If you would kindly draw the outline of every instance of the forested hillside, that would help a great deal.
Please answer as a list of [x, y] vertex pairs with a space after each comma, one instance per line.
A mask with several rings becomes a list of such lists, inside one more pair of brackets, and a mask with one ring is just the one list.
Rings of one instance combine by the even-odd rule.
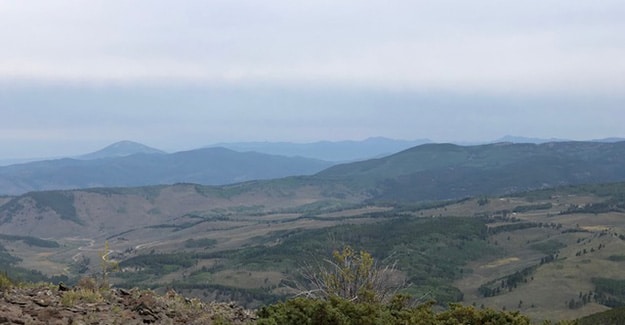
[[424, 144], [384, 158], [334, 166], [314, 175], [316, 179], [339, 182], [367, 189], [376, 200], [391, 201], [413, 201], [454, 199], [484, 194], [491, 195], [498, 195], [522, 191], [573, 184], [612, 182], [625, 180], [625, 142], [607, 143], [583, 142], [555, 142], [540, 144], [524, 144], [502, 143], [474, 146], [461, 146], [449, 144]]

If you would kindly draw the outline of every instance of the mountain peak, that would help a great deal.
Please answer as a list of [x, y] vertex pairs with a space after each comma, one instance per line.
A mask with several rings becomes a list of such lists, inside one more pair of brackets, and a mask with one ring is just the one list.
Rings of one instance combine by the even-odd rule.
[[80, 159], [86, 160], [106, 158], [121, 157], [128, 156], [136, 154], [163, 154], [166, 152], [141, 144], [141, 143], [125, 140], [123, 140], [112, 144], [100, 150], [87, 154], [77, 157]]

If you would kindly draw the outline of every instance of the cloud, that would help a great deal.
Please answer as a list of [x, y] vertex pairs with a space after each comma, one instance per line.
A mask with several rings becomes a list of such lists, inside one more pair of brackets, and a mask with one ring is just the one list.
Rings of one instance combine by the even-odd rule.
[[284, 1], [181, 1], [174, 5], [168, 1], [145, 1], [97, 0], [86, 2], [61, 1], [0, 1], [0, 37], [3, 41], [3, 50], [0, 54], [0, 78], [70, 82], [138, 83], [159, 81], [228, 84], [280, 84], [356, 86], [419, 90], [451, 90], [469, 92], [622, 92], [625, 85], [625, 4], [617, 0], [588, 3], [563, 1], [535, 1], [516, 3], [488, 0], [468, 1], [318, 1], [307, 3]]

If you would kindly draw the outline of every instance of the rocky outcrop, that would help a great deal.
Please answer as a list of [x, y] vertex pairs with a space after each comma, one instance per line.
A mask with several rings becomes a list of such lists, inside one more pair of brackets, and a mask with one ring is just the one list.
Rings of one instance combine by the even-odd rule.
[[223, 303], [204, 303], [198, 300], [186, 298], [172, 291], [164, 295], [160, 295], [148, 290], [99, 289], [95, 288], [91, 289], [78, 287], [70, 289], [55, 286], [40, 285], [34, 286], [8, 288], [0, 292], [0, 324], [59, 324], [210, 324], [217, 323], [246, 324], [253, 323], [255, 319], [255, 313], [233, 304]]

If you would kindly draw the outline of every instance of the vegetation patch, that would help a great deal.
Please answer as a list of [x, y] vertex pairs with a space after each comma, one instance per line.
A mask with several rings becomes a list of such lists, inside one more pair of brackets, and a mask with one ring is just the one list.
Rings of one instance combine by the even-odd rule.
[[541, 252], [545, 254], [554, 254], [561, 249], [567, 247], [567, 245], [557, 240], [552, 239], [543, 242], [535, 243], [531, 245], [530, 246], [531, 249]]
[[74, 205], [74, 196], [73, 192], [65, 191], [45, 191], [41, 192], [32, 192], [27, 195], [34, 200], [36, 207], [40, 210], [50, 209], [57, 213], [61, 219], [72, 221], [80, 225], [84, 225], [83, 222], [78, 215]]
[[104, 299], [101, 294], [98, 290], [93, 290], [82, 288], [78, 288], [78, 289], [65, 292], [61, 298], [61, 303], [63, 306], [72, 307], [79, 303], [95, 303], [103, 301]]
[[147, 229], [154, 229], [167, 228], [171, 228], [173, 232], [174, 231], [178, 231], [195, 226], [202, 223], [208, 221], [206, 220], [202, 220], [198, 221], [190, 222], [186, 222], [175, 224], [161, 224], [153, 225], [145, 227]]
[[119, 267], [123, 269], [126, 268], [136, 268], [141, 269], [145, 272], [155, 275], [164, 275], [176, 271], [181, 268], [188, 268], [194, 265], [197, 261], [193, 254], [187, 253], [178, 253], [174, 254], [149, 254], [136, 256], [125, 260], [119, 263]]
[[[244, 265], [248, 268], [292, 270], [328, 255], [337, 248], [347, 245], [370, 252], [378, 260], [392, 260], [397, 262], [398, 269], [406, 274], [408, 282], [412, 284], [408, 292], [418, 295], [427, 295], [437, 300], [441, 304], [462, 299], [462, 293], [449, 283], [462, 275], [463, 267], [468, 261], [500, 252], [497, 248], [490, 246], [486, 240], [486, 226], [483, 220], [472, 218], [455, 218], [451, 217], [427, 218], [402, 217], [373, 224], [340, 226], [319, 230], [314, 230], [293, 234], [286, 238], [278, 245], [270, 247], [254, 247], [240, 250], [230, 254], [229, 267], [235, 268]], [[291, 272], [292, 276], [297, 277], [297, 272]]]
[[204, 249], [212, 247], [216, 245], [217, 241], [217, 240], [209, 238], [205, 238], [195, 239], [192, 238], [185, 241], [185, 248], [204, 248]]
[[542, 227], [543, 225], [542, 223], [532, 222], [522, 222], [524, 223], [505, 224], [487, 228], [490, 235], [494, 235], [503, 232], [508, 232], [518, 230], [522, 230], [526, 229]]
[[0, 224], [11, 222], [13, 214], [23, 209], [24, 207], [20, 201], [20, 198], [13, 198], [8, 202], [1, 206], [0, 207], [0, 214], [2, 214], [5, 216], [0, 220]]
[[609, 324], [625, 324], [625, 307], [619, 307], [621, 308], [616, 308], [603, 312], [587, 316], [582, 318], [578, 320], [577, 325], [586, 325]]
[[390, 206], [394, 206], [396, 211], [415, 212], [432, 209], [442, 208], [456, 204], [459, 204], [470, 200], [472, 199], [467, 197], [462, 199], [454, 200], [425, 201], [415, 202], [411, 202], [377, 201], [374, 204], [384, 206], [386, 205]]
[[3, 290], [12, 286], [13, 285], [13, 281], [11, 280], [6, 272], [1, 272], [0, 275], [0, 290]]
[[61, 246], [57, 242], [52, 240], [47, 240], [35, 237], [30, 236], [8, 235], [4, 234], [0, 234], [0, 239], [12, 241], [21, 241], [25, 244], [32, 246], [46, 248], [57, 248]]
[[612, 255], [608, 258], [610, 261], [621, 262], [625, 261], [625, 255]]
[[354, 302], [340, 298], [334, 298], [327, 300], [321, 300], [301, 298], [292, 299], [285, 302], [262, 308], [258, 312], [259, 319], [257, 324], [262, 325], [331, 324], [343, 325], [370, 324], [428, 324], [432, 325], [443, 324], [491, 324], [530, 325], [530, 319], [516, 312], [495, 311], [488, 309], [481, 310], [459, 305], [451, 305], [449, 309], [443, 312], [437, 313], [433, 311], [430, 304], [423, 304], [415, 307], [411, 307], [407, 298], [403, 296], [398, 296], [389, 304]]
[[552, 208], [552, 203], [544, 203], [542, 204], [525, 205], [519, 206], [517, 206], [511, 211], [517, 213], [522, 213], [531, 211], [544, 210], [548, 210]]
[[536, 201], [549, 200], [563, 196], [576, 195], [586, 195], [590, 194], [616, 201], [623, 201], [625, 198], [625, 182], [615, 182], [613, 183], [585, 184], [575, 185], [571, 185], [521, 192], [516, 193], [510, 196], [513, 197], [524, 198], [530, 201]]
[[233, 185], [217, 186], [209, 186], [193, 184], [195, 192], [203, 196], [208, 197], [217, 197], [225, 199], [231, 199], [231, 198], [253, 190], [253, 186], [250, 186], [255, 182], [249, 182], [247, 183], [241, 183]]
[[337, 212], [362, 207], [362, 204], [356, 204], [348, 203], [338, 200], [324, 200], [311, 203], [292, 208], [283, 209], [281, 212], [284, 213], [316, 213], [314, 214]]
[[561, 212], [560, 214], [568, 214], [583, 213], [594, 214], [614, 212], [621, 212], [625, 211], [625, 202], [621, 201], [616, 202], [611, 200], [609, 201], [596, 203], [592, 203], [585, 205], [577, 205], [569, 207], [567, 210]]
[[16, 263], [21, 261], [21, 259], [17, 257], [15, 257], [11, 255], [7, 252], [5, 247], [1, 244], [0, 245], [0, 265], [5, 266], [9, 266]]
[[499, 294], [511, 291], [517, 288], [517, 286], [523, 283], [527, 283], [531, 278], [536, 271], [538, 267], [537, 265], [528, 267], [509, 275], [494, 280], [482, 285], [478, 288], [478, 292], [484, 297], [491, 297], [499, 295]]
[[0, 274], [4, 274], [5, 278], [12, 279], [19, 282], [21, 281], [38, 282], [43, 281], [48, 282], [57, 281], [55, 282], [64, 281], [68, 282], [68, 277], [64, 275], [58, 276], [48, 277], [36, 270], [30, 270], [20, 267], [15, 266], [15, 264], [21, 262], [20, 258], [10, 255], [6, 250], [4, 246], [0, 244]]
[[618, 279], [598, 278], [593, 278], [592, 282], [595, 286], [595, 291], [597, 296], [595, 298], [596, 301], [606, 306], [611, 307], [621, 307], [625, 306], [625, 280]]
[[173, 281], [170, 285], [177, 290], [199, 290], [211, 292], [218, 298], [215, 299], [222, 301], [238, 301], [246, 305], [251, 305], [255, 302], [265, 305], [275, 303], [281, 300], [285, 300], [289, 297], [285, 295], [274, 294], [269, 292], [263, 288], [238, 288], [234, 287], [208, 283], [194, 283], [186, 281]]

